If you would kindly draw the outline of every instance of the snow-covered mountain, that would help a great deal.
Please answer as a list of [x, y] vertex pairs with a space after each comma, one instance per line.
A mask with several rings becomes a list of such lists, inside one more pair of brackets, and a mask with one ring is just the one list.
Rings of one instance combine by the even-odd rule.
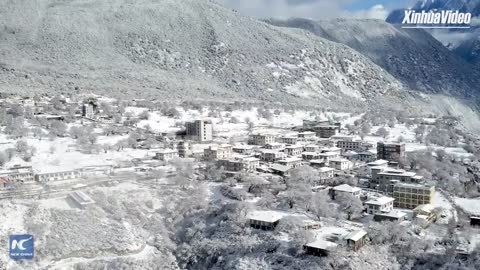
[[[479, 26], [480, 16], [480, 0], [420, 0], [414, 4], [414, 5], [411, 9], [418, 11], [458, 10], [462, 12], [470, 12], [472, 15], [472, 23], [470, 29], [430, 30], [430, 33], [443, 43], [455, 53], [470, 63], [474, 64], [480, 71], [480, 30]], [[398, 24], [402, 22], [404, 15], [404, 9], [399, 9], [391, 12], [387, 18], [386, 21], [393, 24]]]
[[422, 29], [405, 29], [377, 20], [350, 20], [342, 19], [323, 21], [313, 21], [305, 19], [292, 19], [285, 21], [268, 21], [272, 24], [305, 29], [323, 38], [346, 45], [367, 56], [375, 63], [383, 68], [400, 81], [412, 89], [420, 90], [427, 93], [447, 93], [458, 96], [474, 97], [479, 95], [480, 73], [474, 70], [471, 65], [455, 55], [429, 34]]
[[346, 46], [323, 39], [304, 31], [276, 27], [249, 17], [244, 17], [211, 1], [203, 0], [144, 0], [140, 1], [118, 0], [99, 1], [87, 0], [59, 1], [55, 0], [21, 0], [4, 2], [0, 12], [0, 91], [28, 92], [57, 90], [62, 91], [98, 91], [110, 93], [125, 93], [133, 97], [143, 96], [240, 100], [292, 101], [329, 104], [345, 102], [362, 104], [390, 98], [392, 105], [410, 96], [398, 81], [367, 58]]

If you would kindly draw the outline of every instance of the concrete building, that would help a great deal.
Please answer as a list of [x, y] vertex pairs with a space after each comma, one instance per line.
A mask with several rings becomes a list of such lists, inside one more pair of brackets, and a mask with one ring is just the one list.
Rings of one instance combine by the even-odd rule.
[[304, 245], [304, 249], [307, 254], [317, 256], [327, 256], [332, 252], [338, 247], [338, 244], [328, 241], [321, 239], [317, 239], [316, 241], [308, 243]]
[[255, 147], [251, 145], [235, 145], [237, 146], [233, 146], [232, 149], [233, 152], [245, 155], [250, 155], [254, 153]]
[[275, 141], [276, 136], [272, 134], [255, 134], [251, 135], [249, 140], [249, 144], [254, 145], [256, 145], [265, 146], [265, 145], [274, 143]]
[[326, 180], [330, 179], [334, 177], [334, 169], [332, 168], [326, 167], [322, 167], [318, 169], [318, 172], [319, 180], [323, 181]]
[[284, 153], [289, 156], [297, 156], [301, 155], [304, 149], [302, 145], [289, 145], [291, 146], [286, 146], [284, 150]]
[[177, 150], [173, 149], [163, 149], [156, 152], [155, 157], [155, 159], [162, 161], [169, 161], [171, 160], [179, 157], [179, 153]]
[[357, 187], [353, 187], [347, 184], [341, 184], [343, 185], [339, 185], [332, 188], [332, 199], [334, 199], [341, 194], [348, 194], [358, 198], [360, 198], [361, 190], [361, 189]]
[[398, 183], [394, 185], [393, 190], [394, 206], [399, 208], [414, 209], [420, 205], [427, 204], [433, 204], [433, 200], [435, 195], [435, 186], [430, 186], [421, 184], [403, 183]]
[[437, 217], [434, 210], [435, 206], [431, 204], [422, 204], [413, 209], [413, 214], [414, 222], [419, 225], [425, 228], [436, 221]]
[[35, 174], [35, 180], [39, 182], [43, 182], [56, 181], [74, 179], [78, 178], [82, 176], [81, 172], [77, 170], [72, 170], [74, 171], [66, 171], [52, 172]]
[[395, 209], [387, 213], [381, 212], [376, 213], [374, 216], [374, 220], [378, 222], [388, 221], [395, 222], [401, 222], [405, 220], [407, 215], [406, 213]]
[[0, 177], [8, 182], [13, 183], [21, 183], [30, 182], [34, 181], [34, 175], [33, 170], [31, 166], [18, 166], [18, 165], [9, 168], [5, 170], [0, 170]]
[[377, 145], [377, 158], [380, 159], [397, 162], [403, 162], [405, 159], [405, 144], [403, 143], [387, 143], [379, 142]]
[[245, 158], [227, 159], [219, 160], [217, 165], [224, 167], [225, 170], [231, 172], [238, 172], [243, 171], [252, 172], [256, 170], [259, 166], [260, 164], [259, 165], [260, 160], [258, 158], [252, 157], [243, 157]]
[[[328, 163], [324, 162], [326, 161], [322, 159], [316, 159], [314, 160], [310, 160], [310, 166], [312, 167], [319, 168], [324, 167], [328, 167]], [[333, 172], [333, 169], [332, 170]]]
[[410, 172], [400, 169], [394, 169], [387, 167], [371, 167], [371, 175], [370, 188], [376, 189], [383, 192], [392, 193], [393, 191], [393, 186], [395, 183], [397, 181], [405, 183], [419, 183], [424, 180], [422, 176], [418, 175], [414, 172]]
[[269, 143], [264, 145], [264, 148], [269, 150], [273, 150], [282, 151], [285, 149], [285, 145], [281, 143], [273, 142], [274, 143]]
[[387, 213], [393, 210], [394, 202], [395, 199], [390, 197], [384, 196], [372, 199], [365, 202], [366, 210], [368, 214]]
[[304, 148], [305, 152], [319, 152], [319, 146], [317, 145], [309, 144], [311, 145], [306, 145]]
[[190, 144], [188, 142], [184, 141], [180, 141], [177, 145], [177, 149], [179, 157], [184, 158], [191, 156], [192, 152], [190, 148]]
[[83, 104], [82, 107], [82, 116], [86, 118], [93, 119], [95, 118], [95, 115], [98, 111], [97, 105], [95, 102], [91, 101], [88, 102]]
[[302, 165], [303, 163], [302, 159], [297, 157], [289, 157], [291, 158], [286, 158], [277, 162], [278, 164], [283, 165], [291, 169], [296, 168]]
[[378, 159], [377, 154], [378, 153], [374, 152], [376, 150], [366, 150], [368, 151], [359, 152], [357, 157], [359, 161], [366, 162], [372, 162]]
[[301, 132], [298, 134], [298, 138], [300, 138], [306, 140], [311, 140], [315, 138], [316, 137], [316, 133], [311, 131], [304, 131], [306, 132]]
[[81, 191], [75, 191], [71, 193], [68, 196], [78, 207], [83, 209], [87, 207], [87, 206], [95, 203], [95, 201], [90, 197], [88, 195]]
[[269, 162], [276, 162], [285, 158], [286, 157], [285, 153], [279, 151], [273, 150], [263, 149], [265, 150], [261, 150], [261, 154], [260, 156], [262, 161]]
[[340, 154], [336, 152], [323, 152], [318, 154], [318, 159], [324, 160], [328, 165], [330, 162], [330, 160], [339, 158]]
[[329, 124], [329, 120], [325, 119], [323, 120], [303, 120], [303, 129], [306, 130], [314, 130], [315, 127], [321, 125], [327, 125]]
[[195, 121], [186, 123], [186, 135], [187, 137], [197, 141], [204, 142], [212, 141], [213, 137], [213, 125], [211, 121], [209, 120], [197, 120]]
[[340, 127], [336, 125], [322, 125], [314, 127], [314, 131], [315, 131], [317, 136], [321, 138], [329, 138], [339, 133]]
[[282, 143], [289, 145], [293, 145], [297, 144], [298, 140], [298, 137], [296, 136], [285, 136], [281, 138]]
[[352, 162], [346, 159], [340, 158], [335, 158], [333, 159], [329, 159], [329, 166], [337, 170], [342, 171], [349, 170], [353, 168], [353, 166]]
[[230, 159], [232, 156], [232, 146], [228, 144], [221, 144], [223, 145], [211, 146], [207, 147], [209, 148], [204, 149], [204, 159], [207, 160], [211, 160]]
[[311, 161], [309, 160], [314, 160], [318, 159], [318, 157], [319, 153], [315, 152], [303, 152], [302, 155], [302, 159], [304, 160]]

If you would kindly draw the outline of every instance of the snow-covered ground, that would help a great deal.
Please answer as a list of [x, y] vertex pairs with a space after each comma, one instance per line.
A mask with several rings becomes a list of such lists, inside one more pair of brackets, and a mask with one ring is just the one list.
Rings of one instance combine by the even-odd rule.
[[468, 199], [470, 198], [462, 198], [456, 197], [455, 200], [456, 205], [462, 209], [464, 211], [469, 214], [476, 215], [480, 215], [480, 198]]

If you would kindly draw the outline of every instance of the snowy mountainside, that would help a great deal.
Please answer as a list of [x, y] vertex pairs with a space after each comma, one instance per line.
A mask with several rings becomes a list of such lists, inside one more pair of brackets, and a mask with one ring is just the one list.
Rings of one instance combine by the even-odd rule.
[[480, 74], [467, 63], [448, 50], [439, 42], [423, 30], [413, 29], [402, 29], [378, 20], [354, 20], [342, 19], [323, 21], [313, 21], [306, 19], [292, 19], [285, 21], [269, 20], [269, 22], [275, 25], [305, 29], [321, 37], [347, 45], [370, 58], [374, 62], [383, 68], [401, 82], [413, 89], [428, 93], [447, 94], [459, 97], [473, 97], [478, 96], [478, 86], [480, 82]]
[[75, 0], [71, 1], [37, 0], [32, 1], [7, 1], [0, 11], [0, 86], [0, 91], [31, 94], [36, 92], [57, 91], [93, 91], [130, 96], [142, 95], [178, 99], [186, 98], [285, 101], [302, 103], [329, 104], [333, 101], [345, 104], [372, 102], [383, 100], [395, 105], [410, 100], [410, 96], [399, 82], [364, 56], [343, 45], [320, 38], [304, 31], [275, 27], [255, 19], [241, 16], [212, 2], [204, 0], [162, 1], [145, 0], [139, 1], [114, 0], [104, 1]]

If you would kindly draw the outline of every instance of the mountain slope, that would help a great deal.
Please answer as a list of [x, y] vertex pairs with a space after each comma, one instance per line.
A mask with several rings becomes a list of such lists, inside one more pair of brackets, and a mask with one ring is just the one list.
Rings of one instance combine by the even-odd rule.
[[374, 62], [410, 88], [429, 93], [447, 93], [458, 97], [477, 98], [479, 94], [478, 85], [480, 85], [480, 74], [474, 70], [470, 65], [452, 53], [425, 31], [418, 29], [403, 29], [378, 20], [348, 20], [342, 19], [316, 22], [304, 19], [291, 19], [286, 21], [268, 21], [275, 25], [299, 28], [307, 30], [323, 38], [344, 44], [367, 56]]
[[364, 56], [345, 46], [322, 39], [303, 31], [275, 27], [251, 18], [241, 16], [214, 3], [204, 0], [163, 1], [145, 0], [134, 1], [124, 0], [108, 0], [104, 1], [86, 0], [3, 0], [3, 5], [0, 14], [0, 91], [20, 92], [49, 91], [53, 89], [60, 91], [96, 91], [168, 98], [247, 99], [277, 101], [292, 101], [331, 104], [331, 102], [365, 105], [366, 101], [390, 100], [393, 105], [411, 98], [399, 82]]
[[[416, 2], [411, 9], [418, 11], [423, 11], [458, 10], [462, 12], [470, 12], [472, 15], [472, 24], [470, 29], [436, 29], [430, 31], [434, 36], [451, 49], [456, 54], [461, 57], [466, 61], [472, 64], [480, 71], [480, 46], [479, 42], [480, 36], [480, 31], [479, 24], [474, 22], [479, 20], [478, 19], [480, 15], [480, 0], [421, 0]], [[386, 21], [393, 24], [399, 24], [402, 22], [404, 15], [404, 9], [399, 9], [391, 12], [387, 18]]]

